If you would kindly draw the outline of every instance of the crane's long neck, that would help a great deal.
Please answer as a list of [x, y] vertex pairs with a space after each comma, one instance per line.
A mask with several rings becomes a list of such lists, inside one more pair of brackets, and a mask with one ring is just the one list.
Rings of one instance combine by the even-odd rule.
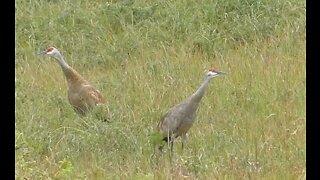
[[81, 77], [82, 76], [78, 73], [71, 67], [67, 64], [61, 54], [56, 55], [58, 56], [54, 56], [57, 61], [61, 67], [65, 76], [67, 80], [69, 85], [72, 83], [74, 83], [80, 81], [86, 81]]
[[191, 100], [194, 104], [199, 104], [199, 103], [204, 95], [209, 83], [210, 79], [208, 78], [206, 78], [202, 83], [200, 87], [198, 89], [193, 95], [192, 93]]
[[56, 55], [58, 56], [54, 56], [54, 57], [57, 61], [61, 67], [63, 71], [64, 72], [70, 68], [70, 67], [65, 61], [61, 54]]

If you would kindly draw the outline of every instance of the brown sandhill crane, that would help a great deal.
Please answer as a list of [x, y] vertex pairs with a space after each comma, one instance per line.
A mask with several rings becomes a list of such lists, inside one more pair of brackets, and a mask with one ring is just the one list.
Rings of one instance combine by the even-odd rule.
[[[164, 138], [161, 140], [167, 142], [170, 150], [173, 151], [173, 143], [175, 138], [181, 136], [182, 140], [182, 151], [186, 140], [186, 135], [187, 131], [191, 128], [195, 120], [197, 109], [201, 100], [204, 95], [210, 81], [212, 79], [226, 73], [219, 71], [214, 68], [210, 68], [206, 74], [205, 78], [203, 82], [196, 92], [195, 92], [189, 97], [179, 104], [169, 109], [161, 119], [158, 125], [158, 129], [161, 133]], [[163, 146], [161, 145], [158, 149], [162, 151]]]
[[[49, 47], [49, 48], [39, 54], [46, 55], [55, 58], [61, 67], [66, 78], [68, 86], [68, 98], [69, 102], [72, 106], [75, 112], [82, 117], [86, 115], [90, 111], [94, 108], [99, 105], [106, 105], [105, 99], [101, 93], [86, 80], [76, 71], [66, 63], [64, 59], [59, 50], [53, 47]], [[109, 112], [108, 107], [105, 108], [103, 116], [104, 121], [107, 121]]]

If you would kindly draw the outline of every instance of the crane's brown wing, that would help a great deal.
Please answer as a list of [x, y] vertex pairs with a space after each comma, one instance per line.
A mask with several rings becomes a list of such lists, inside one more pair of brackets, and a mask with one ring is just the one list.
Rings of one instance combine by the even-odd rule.
[[87, 100], [84, 101], [94, 101], [95, 104], [101, 104], [99, 103], [103, 104], [105, 103], [105, 99], [102, 94], [101, 94], [99, 90], [98, 90], [94, 87], [90, 85], [84, 85], [82, 91], [82, 97]]
[[104, 104], [105, 102], [105, 100], [103, 96], [97, 89], [92, 86], [87, 84], [88, 85], [81, 85], [81, 86], [77, 88], [69, 89], [68, 96], [69, 101], [72, 106], [74, 107], [77, 112], [83, 115], [90, 109], [92, 109], [95, 105], [100, 104]]
[[109, 119], [109, 110], [108, 106], [105, 105], [106, 102], [104, 97], [103, 96], [100, 92], [100, 91], [93, 87], [94, 86], [87, 85], [86, 88], [88, 98], [89, 98], [94, 101], [94, 105], [100, 106], [101, 105], [102, 105], [103, 113], [101, 117], [98, 118], [103, 118], [104, 121], [109, 122], [111, 122], [107, 119]]

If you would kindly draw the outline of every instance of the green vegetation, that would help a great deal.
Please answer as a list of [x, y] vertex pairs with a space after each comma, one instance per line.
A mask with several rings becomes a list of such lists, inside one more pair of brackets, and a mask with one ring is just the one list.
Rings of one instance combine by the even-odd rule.
[[[15, 10], [16, 14], [15, 97], [15, 179], [219, 179], [306, 179], [306, 49], [306, 2], [299, 0], [244, 0], [156, 1], [130, 0], [116, 1], [88, 0], [65, 0], [31, 1], [15, 0]], [[154, 154], [155, 128], [162, 114], [174, 105], [193, 93], [203, 80], [205, 70], [212, 66], [228, 73], [228, 76], [216, 78], [212, 81], [200, 106], [196, 121], [188, 135], [188, 141], [182, 154], [179, 139], [176, 143], [175, 156], [171, 161], [166, 152], [162, 154]], [[69, 105], [66, 94], [67, 86], [60, 67], [54, 59], [36, 56], [37, 52], [50, 46], [55, 46], [62, 52], [66, 61], [95, 86], [101, 90], [109, 102], [112, 122], [107, 124], [98, 120], [94, 115], [84, 118], [78, 117]]]

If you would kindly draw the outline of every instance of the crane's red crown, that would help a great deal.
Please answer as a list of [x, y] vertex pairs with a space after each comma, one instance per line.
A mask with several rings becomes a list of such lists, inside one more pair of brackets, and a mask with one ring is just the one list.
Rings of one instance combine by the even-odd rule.
[[219, 71], [213, 67], [212, 66], [209, 70], [209, 71], [217, 73]]
[[53, 47], [49, 47], [46, 51], [47, 52], [51, 52], [54, 48]]

